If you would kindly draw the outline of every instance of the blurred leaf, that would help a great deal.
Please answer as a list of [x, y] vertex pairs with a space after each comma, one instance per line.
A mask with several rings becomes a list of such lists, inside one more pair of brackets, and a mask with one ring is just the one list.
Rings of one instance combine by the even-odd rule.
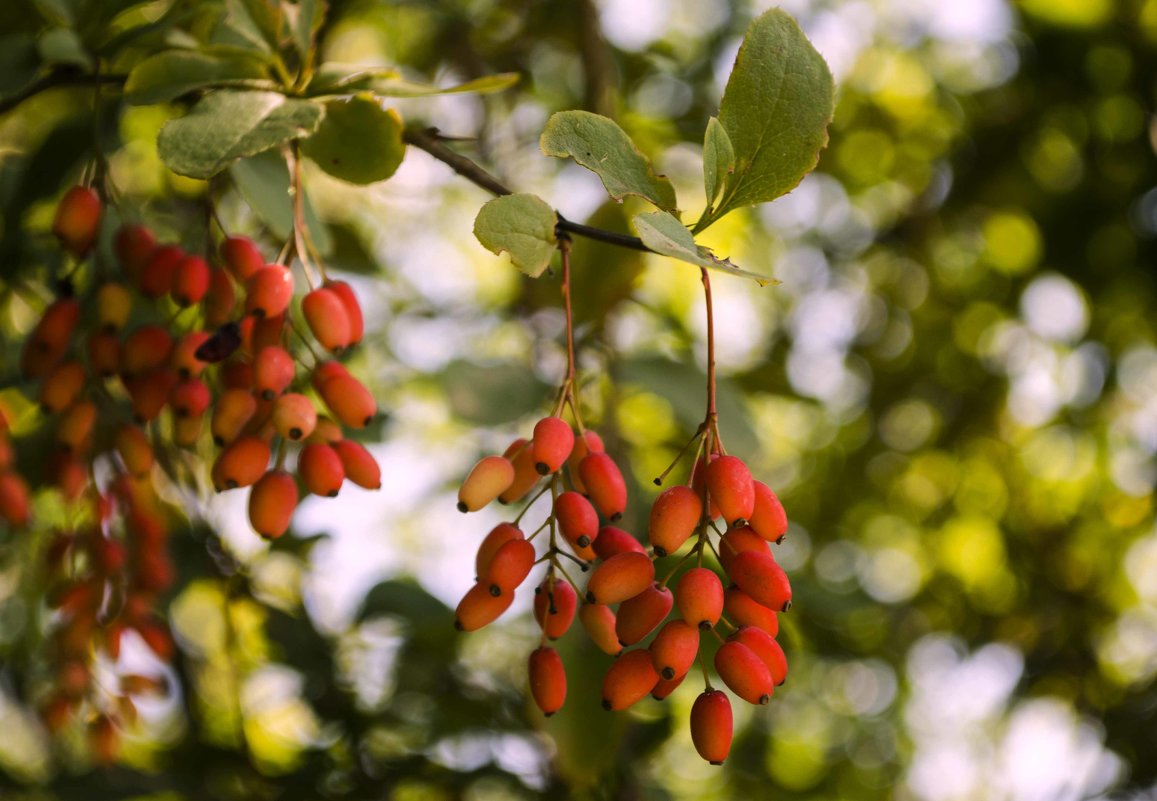
[[790, 191], [818, 162], [819, 152], [828, 142], [827, 128], [834, 111], [834, 84], [826, 63], [790, 15], [776, 8], [758, 17], [748, 29], [728, 81], [720, 107], [719, 121], [729, 136], [735, 153], [735, 170], [725, 183], [718, 207], [706, 211], [694, 230], [699, 231], [734, 208], [770, 201]]
[[0, 96], [13, 93], [23, 88], [35, 78], [40, 64], [40, 57], [36, 39], [28, 34], [15, 34], [0, 38]]
[[374, 80], [373, 91], [380, 96], [404, 98], [466, 93], [488, 94], [501, 91], [515, 85], [520, 79], [519, 73], [501, 73], [475, 79], [462, 84], [444, 88], [408, 81], [399, 77], [385, 77]]
[[77, 66], [90, 71], [94, 65], [92, 58], [77, 34], [69, 28], [53, 28], [43, 33], [38, 42], [38, 48], [42, 61], [47, 64], [57, 64]]
[[504, 363], [480, 365], [465, 361], [454, 361], [446, 367], [441, 376], [448, 402], [453, 412], [463, 420], [479, 425], [496, 425], [516, 420], [540, 407], [550, 388], [532, 374], [524, 364]]
[[773, 279], [739, 268], [727, 259], [716, 257], [709, 248], [695, 244], [693, 234], [668, 212], [652, 212], [638, 215], [633, 220], [637, 232], [642, 240], [651, 250], [663, 255], [703, 267], [754, 280], [762, 286], [773, 283]]
[[382, 181], [392, 176], [403, 160], [405, 147], [402, 137], [402, 122], [396, 111], [382, 109], [380, 103], [369, 95], [361, 94], [347, 101], [335, 100], [325, 104], [325, 117], [316, 133], [302, 144], [304, 152], [327, 173], [342, 180], [361, 185]]
[[326, 6], [324, 0], [296, 0], [296, 2], [281, 2], [280, 8], [287, 24], [294, 44], [300, 54], [304, 59], [312, 48], [316, 34], [324, 21]]
[[359, 231], [354, 226], [331, 222], [327, 227], [332, 244], [327, 253], [327, 269], [334, 269], [346, 272], [368, 275], [377, 274], [381, 269], [381, 265]]
[[254, 44], [275, 51], [279, 48], [282, 28], [282, 5], [280, 0], [228, 0], [227, 5], [228, 9], [227, 18], [229, 25]]
[[419, 625], [438, 625], [451, 622], [453, 618], [452, 611], [444, 604], [412, 581], [394, 579], [378, 583], [368, 592], [363, 600], [355, 619], [360, 623], [377, 616], [389, 616], [400, 617]]
[[558, 219], [555, 211], [538, 196], [526, 192], [496, 198], [483, 205], [475, 219], [474, 234], [481, 244], [496, 255], [508, 251], [515, 267], [531, 277], [539, 277], [549, 265], [556, 247], [555, 228]]
[[208, 179], [238, 159], [257, 154], [293, 139], [307, 136], [317, 130], [323, 115], [323, 107], [311, 101], [287, 98], [279, 93], [221, 90], [202, 98], [184, 117], [166, 122], [158, 137], [158, 151], [165, 163], [177, 173], [195, 178]]
[[540, 146], [544, 154], [560, 158], [572, 158], [582, 166], [598, 174], [610, 196], [620, 201], [627, 195], [637, 195], [666, 210], [676, 210], [675, 191], [669, 180], [654, 173], [650, 161], [638, 149], [627, 134], [614, 121], [597, 114], [576, 110], [555, 113], [549, 120], [540, 139]]
[[709, 209], [718, 197], [735, 166], [735, 153], [727, 132], [716, 117], [711, 117], [706, 128], [703, 155], [704, 177], [706, 204]]
[[[292, 234], [293, 212], [289, 193], [290, 179], [288, 168], [280, 154], [270, 151], [236, 162], [230, 169], [230, 175], [252, 209], [269, 227], [276, 238], [286, 240]], [[316, 246], [323, 255], [327, 255], [332, 251], [333, 243], [326, 226], [318, 218], [307, 192], [303, 200], [306, 221]]]
[[142, 105], [166, 102], [198, 88], [229, 83], [259, 80], [266, 77], [263, 65], [254, 59], [238, 54], [215, 54], [203, 51], [181, 50], [169, 50], [149, 57], [138, 63], [129, 74], [125, 87], [125, 99], [131, 104]]
[[78, 19], [78, 12], [83, 0], [34, 0], [34, 5], [46, 19], [58, 25], [67, 27], [75, 25]]
[[308, 96], [315, 97], [333, 94], [347, 94], [371, 89], [375, 80], [400, 77], [400, 73], [396, 69], [388, 67], [371, 68], [335, 63], [327, 63], [321, 65], [315, 72], [306, 90]]

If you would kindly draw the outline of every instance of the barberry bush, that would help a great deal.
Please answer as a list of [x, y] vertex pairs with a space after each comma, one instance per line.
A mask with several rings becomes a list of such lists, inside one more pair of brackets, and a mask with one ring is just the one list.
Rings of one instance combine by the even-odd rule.
[[[946, 12], [717, 2], [410, 3], [367, 0], [23, 0], [1, 10], [0, 84], [0, 592], [0, 797], [412, 798], [891, 797], [998, 797], [1008, 786], [1089, 795], [1147, 777], [1138, 715], [1153, 674], [1137, 655], [1151, 608], [1150, 530], [1148, 284], [1092, 282], [1072, 253], [1141, 261], [1149, 224], [1141, 80], [1151, 20], [1139, 10], [1132, 39], [1086, 47], [1087, 97], [1067, 83], [1034, 108], [1035, 65], [1010, 66], [1018, 34], [1072, 53], [1065, 34], [1106, 20], [1031, 7], [1019, 33], [993, 2], [973, 29]], [[1078, 766], [1055, 783], [967, 748], [980, 730], [1015, 754], [1025, 741], [1053, 743], [1048, 763]], [[933, 781], [948, 741], [973, 779]], [[1018, 113], [1024, 134], [1014, 148], [1001, 124]]]

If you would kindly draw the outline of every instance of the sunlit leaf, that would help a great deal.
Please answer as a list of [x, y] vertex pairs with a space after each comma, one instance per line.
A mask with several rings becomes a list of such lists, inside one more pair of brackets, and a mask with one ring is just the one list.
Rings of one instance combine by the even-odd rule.
[[653, 212], [637, 215], [633, 220], [636, 230], [645, 245], [657, 253], [703, 267], [754, 280], [762, 286], [773, 283], [773, 279], [739, 268], [727, 259], [715, 256], [710, 249], [695, 243], [692, 233], [668, 212]]
[[342, 180], [362, 185], [384, 180], [392, 176], [402, 162], [405, 152], [405, 144], [402, 139], [402, 121], [396, 111], [383, 109], [378, 101], [371, 96], [363, 94], [348, 100], [337, 100], [326, 103], [326, 115], [316, 133], [303, 143], [304, 152], [327, 173]]
[[557, 214], [544, 200], [532, 194], [519, 193], [492, 199], [481, 208], [475, 220], [474, 233], [481, 244], [495, 254], [508, 252], [515, 267], [531, 277], [537, 277], [548, 267], [556, 247], [555, 227], [557, 223]]
[[384, 77], [374, 80], [373, 89], [376, 94], [389, 97], [421, 97], [439, 95], [467, 93], [486, 94], [502, 91], [516, 84], [520, 78], [519, 73], [500, 73], [483, 77], [450, 87], [439, 87], [408, 81], [399, 77]]

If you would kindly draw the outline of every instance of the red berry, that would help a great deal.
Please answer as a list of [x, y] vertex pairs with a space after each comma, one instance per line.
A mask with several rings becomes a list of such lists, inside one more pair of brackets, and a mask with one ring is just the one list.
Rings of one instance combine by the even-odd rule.
[[67, 191], [57, 207], [52, 229], [64, 248], [77, 258], [83, 258], [92, 247], [99, 232], [102, 209], [102, 203], [96, 192], [90, 188], [82, 186], [74, 186]]
[[258, 352], [253, 364], [253, 389], [263, 400], [272, 401], [291, 384], [295, 376], [295, 365], [292, 357], [287, 350], [278, 346], [266, 346]]
[[616, 615], [616, 635], [622, 645], [629, 646], [639, 642], [660, 625], [670, 612], [673, 604], [673, 596], [669, 589], [654, 583], [641, 592], [623, 602]]
[[302, 309], [308, 325], [315, 337], [322, 346], [332, 352], [339, 352], [349, 346], [351, 339], [350, 323], [345, 305], [337, 293], [323, 287], [313, 290], [304, 296]]
[[620, 654], [623, 649], [615, 632], [616, 624], [616, 617], [614, 611], [608, 606], [601, 604], [584, 603], [579, 612], [579, 616], [583, 626], [591, 640], [603, 651], [613, 656]]
[[702, 514], [702, 502], [690, 487], [680, 485], [669, 488], [659, 495], [651, 508], [648, 533], [651, 544], [657, 556], [665, 556], [678, 550], [695, 531], [701, 522]]
[[142, 294], [154, 299], [159, 298], [169, 293], [173, 286], [178, 267], [186, 254], [180, 247], [173, 245], [167, 245], [156, 248], [151, 254], [143, 269], [136, 278], [136, 283]]
[[336, 281], [330, 280], [325, 283], [325, 287], [336, 294], [341, 300], [345, 308], [350, 330], [349, 341], [350, 346], [358, 344], [362, 340], [364, 333], [364, 320], [361, 308], [355, 294], [349, 284], [343, 281]]
[[278, 397], [274, 403], [272, 414], [272, 421], [280, 436], [290, 440], [301, 440], [310, 435], [316, 427], [317, 421], [317, 413], [312, 401], [307, 397], [299, 393], [287, 393]]
[[588, 602], [606, 604], [618, 603], [639, 594], [650, 586], [654, 579], [654, 565], [648, 556], [636, 552], [628, 552], [613, 556], [598, 566], [593, 572], [588, 582], [586, 598]]
[[210, 390], [204, 382], [196, 378], [190, 378], [175, 385], [171, 392], [169, 401], [174, 413], [179, 417], [193, 417], [200, 418], [208, 408], [212, 401]]
[[548, 576], [536, 590], [534, 602], [534, 616], [540, 627], [549, 639], [556, 639], [565, 634], [572, 624], [576, 613], [577, 603], [577, 594], [571, 585], [566, 580], [556, 579], [552, 584]]
[[0, 473], [0, 518], [13, 528], [22, 528], [29, 522], [31, 505], [29, 488], [21, 476], [13, 472]]
[[279, 316], [287, 310], [292, 299], [294, 286], [292, 272], [281, 265], [267, 265], [254, 272], [247, 281], [246, 312], [260, 318]]
[[776, 612], [757, 602], [736, 586], [726, 588], [724, 595], [724, 611], [730, 621], [739, 626], [752, 626], [760, 628], [773, 637], [777, 635], [779, 629], [778, 618]]
[[488, 583], [491, 595], [498, 595], [504, 592], [512, 592], [526, 579], [534, 565], [536, 558], [536, 553], [533, 545], [525, 539], [518, 538], [510, 540], [497, 549], [485, 573], [479, 576], [479, 583]]
[[114, 239], [113, 247], [114, 253], [130, 282], [137, 284], [156, 246], [155, 237], [146, 226], [139, 224], [125, 224], [120, 227]]
[[80, 317], [80, 306], [78, 301], [72, 297], [58, 299], [48, 306], [33, 332], [26, 340], [22, 350], [20, 367], [22, 375], [27, 378], [39, 378], [55, 366], [67, 349]]
[[732, 563], [738, 554], [747, 551], [770, 553], [766, 540], [762, 539], [749, 525], [737, 528], [731, 528], [722, 537], [718, 548], [720, 563], [725, 570], [729, 570]]
[[721, 765], [729, 754], [733, 733], [733, 719], [731, 705], [725, 693], [714, 689], [707, 689], [694, 702], [690, 717], [690, 725], [693, 744], [701, 757], [714, 765]]
[[656, 700], [664, 700], [680, 686], [688, 674], [685, 673], [669, 680], [661, 677], [651, 692], [652, 697]]
[[480, 545], [476, 557], [475, 568], [476, 576], [481, 577], [486, 575], [490, 564], [496, 552], [507, 542], [514, 539], [523, 539], [523, 533], [515, 525], [508, 523], [500, 523], [492, 529]]
[[599, 520], [597, 512], [588, 500], [577, 492], [569, 491], [560, 494], [555, 501], [555, 514], [561, 533], [576, 550], [584, 552], [577, 554], [582, 558], [590, 560], [596, 556], [591, 546], [599, 531]]
[[257, 482], [266, 471], [271, 453], [268, 443], [256, 436], [243, 436], [231, 442], [219, 456], [214, 466], [215, 482], [218, 490], [250, 486]]
[[53, 368], [44, 379], [40, 387], [39, 400], [42, 407], [47, 413], [54, 414], [64, 411], [77, 399], [85, 384], [86, 374], [84, 367], [77, 361], [66, 361]]
[[749, 470], [743, 461], [737, 457], [728, 454], [717, 458], [708, 465], [705, 472], [706, 483], [709, 494], [718, 507], [723, 517], [732, 526], [744, 526], [754, 510], [755, 496], [754, 484]]
[[683, 620], [673, 619], [665, 624], [652, 642], [649, 648], [652, 658], [653, 665], [663, 679], [671, 680], [685, 674], [694, 663], [699, 647], [699, 629]]
[[767, 704], [774, 691], [774, 684], [771, 674], [766, 665], [753, 650], [739, 641], [730, 639], [717, 650], [714, 662], [716, 671], [724, 683], [737, 695], [752, 704]]
[[339, 455], [330, 445], [323, 443], [313, 443], [303, 446], [298, 458], [298, 473], [309, 492], [324, 497], [337, 497], [345, 477], [345, 472]]
[[554, 474], [566, 461], [572, 451], [575, 439], [571, 426], [559, 417], [544, 417], [535, 424], [532, 441], [532, 452], [536, 470], [541, 475]]
[[[56, 438], [66, 452], [77, 453], [86, 451], [98, 416], [97, 406], [90, 400], [80, 400], [69, 408], [67, 412], [62, 416], [56, 431]], [[0, 451], [4, 450], [6, 442], [0, 441]], [[7, 467], [0, 458], [0, 470]]]
[[88, 356], [89, 366], [92, 373], [101, 378], [109, 378], [117, 374], [121, 368], [121, 346], [120, 341], [116, 333], [108, 331], [99, 331], [90, 335], [88, 342]]
[[241, 282], [246, 282], [252, 275], [265, 266], [264, 258], [259, 250], [252, 240], [243, 236], [232, 236], [225, 239], [221, 246], [221, 257], [226, 266], [236, 279]]
[[473, 631], [481, 628], [492, 622], [510, 607], [515, 593], [509, 591], [496, 596], [490, 593], [488, 585], [480, 582], [472, 587], [463, 598], [456, 610], [454, 627], [460, 631]]
[[338, 454], [342, 462], [347, 478], [353, 483], [365, 489], [376, 490], [381, 488], [381, 469], [373, 455], [360, 443], [350, 440], [341, 440], [331, 445]]
[[629, 533], [615, 526], [607, 525], [600, 528], [593, 544], [594, 553], [600, 558], [605, 560], [619, 553], [634, 552], [645, 554], [645, 550], [635, 537]]
[[679, 578], [674, 592], [677, 606], [681, 617], [692, 625], [702, 629], [713, 628], [721, 616], [724, 606], [724, 591], [720, 580], [713, 570], [697, 567], [689, 570]]
[[754, 481], [755, 499], [754, 509], [749, 520], [750, 527], [765, 540], [776, 542], [780, 542], [786, 534], [788, 523], [785, 511], [776, 494], [765, 483]]
[[140, 427], [133, 425], [122, 425], [117, 430], [114, 438], [116, 449], [129, 474], [135, 476], [143, 476], [149, 473], [154, 463], [154, 452], [146, 434]]
[[377, 413], [377, 406], [374, 397], [362, 383], [351, 375], [333, 377], [324, 382], [319, 390], [323, 400], [334, 416], [345, 426], [359, 430], [369, 425]]
[[604, 445], [599, 435], [593, 431], [587, 431], [581, 436], [576, 438], [571, 454], [567, 461], [568, 471], [575, 490], [583, 494], [587, 492], [579, 474], [579, 466], [582, 460], [590, 453], [601, 453], [605, 451]]
[[176, 343], [171, 352], [169, 362], [171, 367], [176, 370], [181, 379], [199, 376], [207, 364], [196, 356], [199, 348], [210, 339], [210, 334], [205, 331], [192, 331], [182, 336]]
[[167, 368], [157, 368], [143, 375], [124, 379], [125, 386], [130, 396], [133, 417], [139, 424], [149, 422], [157, 418], [169, 399], [171, 391], [177, 380], [175, 372]]
[[623, 653], [611, 666], [603, 680], [602, 703], [604, 710], [613, 711], [625, 709], [645, 697], [658, 683], [660, 676], [654, 669], [650, 653], [645, 648]]
[[211, 432], [214, 440], [219, 446], [231, 442], [240, 434], [257, 410], [257, 400], [248, 389], [238, 388], [229, 388], [222, 393], [215, 404], [211, 424]]
[[613, 521], [617, 520], [625, 510], [627, 499], [627, 491], [623, 477], [614, 461], [604, 453], [590, 453], [580, 462], [579, 471], [582, 481], [592, 501], [601, 514]]
[[201, 258], [197, 256], [188, 256], [179, 263], [175, 272], [171, 293], [174, 301], [181, 307], [187, 307], [200, 302], [207, 292], [209, 287], [210, 275], [208, 264]]
[[457, 509], [462, 512], [478, 511], [495, 499], [512, 484], [514, 477], [514, 467], [508, 459], [498, 456], [488, 456], [477, 462], [459, 488]]
[[280, 537], [288, 530], [291, 518], [298, 501], [298, 493], [296, 481], [291, 474], [283, 470], [275, 469], [267, 472], [254, 484], [250, 494], [248, 508], [250, 522], [257, 533], [268, 540]]
[[236, 302], [236, 291], [229, 275], [225, 270], [215, 267], [210, 269], [207, 291], [202, 301], [206, 327], [215, 328], [222, 326], [232, 318]]
[[791, 604], [792, 592], [787, 576], [769, 552], [746, 551], [737, 555], [732, 562], [728, 572], [733, 581], [756, 602], [774, 610], [789, 611]]
[[167, 329], [161, 325], [151, 324], [139, 327], [126, 338], [121, 349], [121, 364], [122, 374], [128, 376], [138, 376], [165, 365], [169, 362], [173, 349], [173, 338]]
[[548, 718], [561, 708], [564, 703], [566, 695], [566, 677], [563, 662], [557, 651], [547, 646], [542, 646], [531, 652], [529, 657], [528, 670], [532, 695], [537, 705]]
[[503, 453], [504, 457], [510, 459], [515, 469], [515, 478], [510, 487], [500, 495], [498, 499], [500, 503], [507, 504], [516, 502], [521, 499], [537, 484], [541, 477], [535, 468], [532, 450], [527, 440], [518, 438]]
[[787, 659], [781, 647], [772, 635], [760, 628], [751, 626], [742, 626], [727, 639], [743, 643], [755, 653], [767, 667], [772, 677], [773, 682], [778, 686], [785, 681], [788, 670]]

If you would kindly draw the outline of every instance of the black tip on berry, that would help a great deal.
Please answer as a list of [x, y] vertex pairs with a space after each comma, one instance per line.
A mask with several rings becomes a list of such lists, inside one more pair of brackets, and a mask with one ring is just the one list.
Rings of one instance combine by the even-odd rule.
[[748, 521], [741, 517], [734, 520], [731, 525], [732, 528], [740, 528], [748, 525]]
[[782, 686], [784, 685], [786, 681], [786, 677], [779, 682], [778, 682], [777, 686]]
[[699, 622], [698, 627], [701, 631], [708, 631], [713, 628], [713, 624], [708, 620], [703, 620]]
[[266, 389], [261, 391], [261, 398], [267, 401], [271, 401], [275, 399], [276, 395], [272, 389]]
[[653, 479], [653, 482], [655, 486], [662, 486], [662, 479], [658, 477], [657, 477]]
[[590, 537], [583, 535], [577, 539], [577, 543], [580, 548], [584, 548], [588, 547], [591, 543]]
[[663, 548], [658, 546], [654, 546], [653, 551], [655, 555], [661, 558], [665, 557], [668, 555], [666, 550]]
[[368, 426], [372, 423], [374, 419], [374, 415], [369, 415], [364, 419], [363, 423], [363, 427]]
[[331, 491], [327, 494], [330, 498], [337, 497], [339, 493], [339, 489], [335, 489]]
[[296, 440], [300, 439], [303, 435], [303, 431], [301, 428], [295, 427], [290, 429], [289, 434], [290, 439]]
[[552, 712], [544, 712], [544, 717], [550, 718], [551, 717], [556, 713]]
[[622, 511], [611, 514], [609, 518], [611, 522], [616, 522], [620, 520], [623, 515]]
[[464, 631], [464, 627], [459, 620], [455, 619], [454, 624], [454, 628], [458, 631]]
[[767, 705], [770, 701], [770, 694], [764, 694], [760, 696], [759, 701], [758, 700], [759, 705]]
[[585, 596], [587, 603], [593, 604], [597, 602], [593, 592], [588, 591]]
[[723, 761], [710, 761], [709, 764], [715, 766], [721, 766], [723, 763]]
[[547, 475], [550, 471], [549, 466], [545, 463], [539, 462], [535, 464], [535, 469], [538, 474], [543, 476]]
[[236, 480], [232, 479], [227, 479], [224, 483], [226, 489], [233, 489], [238, 488], [239, 484]]
[[775, 541], [776, 544], [781, 544], [786, 538], [786, 534], [783, 534], [778, 537]]
[[583, 562], [580, 567], [581, 572], [585, 573], [589, 571], [591, 566], [591, 562]]
[[792, 600], [787, 600], [784, 604], [782, 610], [784, 612], [789, 612], [792, 607]]
[[457, 508], [460, 512], [464, 513], [468, 513], [468, 506], [464, 502], [460, 501], [457, 504]]
[[606, 699], [602, 699], [602, 708], [607, 711], [612, 711], [612, 703]]
[[670, 680], [675, 678], [675, 672], [672, 668], [668, 667], [664, 667], [661, 671], [662, 677], [666, 680]]
[[495, 584], [491, 584], [489, 588], [489, 592], [492, 597], [499, 597], [501, 594], [501, 588]]

